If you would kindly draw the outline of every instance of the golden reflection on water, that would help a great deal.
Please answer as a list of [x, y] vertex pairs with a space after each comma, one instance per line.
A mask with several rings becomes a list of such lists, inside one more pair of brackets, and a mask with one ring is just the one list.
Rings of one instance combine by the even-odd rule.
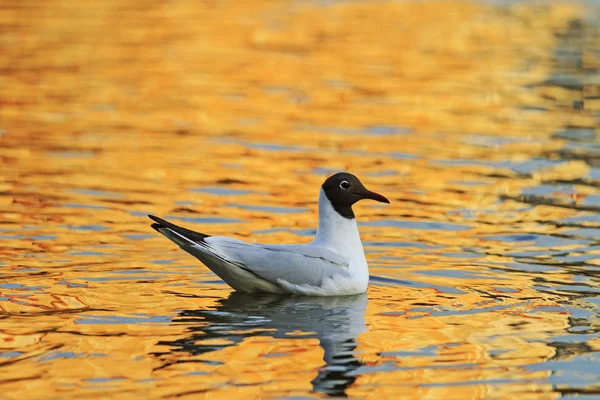
[[[0, 95], [0, 361], [2, 393], [8, 398], [155, 397], [198, 397], [225, 398], [346, 395], [357, 398], [557, 398], [563, 393], [594, 392], [599, 372], [588, 365], [598, 361], [597, 317], [598, 211], [600, 207], [597, 132], [600, 105], [598, 28], [588, 18], [598, 10], [572, 4], [498, 6], [458, 2], [136, 2], [117, 2], [26, 1], [0, 7], [0, 82], [5, 89]], [[318, 187], [330, 172], [347, 168], [393, 201], [389, 208], [365, 203], [356, 206], [372, 275], [368, 298], [315, 299], [238, 296], [206, 269], [149, 229], [146, 213], [167, 216], [201, 232], [269, 243], [309, 241], [316, 224]]]

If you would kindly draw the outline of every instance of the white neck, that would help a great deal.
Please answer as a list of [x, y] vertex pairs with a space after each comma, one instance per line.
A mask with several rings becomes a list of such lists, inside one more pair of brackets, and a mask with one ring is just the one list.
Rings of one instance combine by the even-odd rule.
[[319, 224], [316, 236], [312, 243], [318, 246], [325, 247], [341, 255], [348, 257], [350, 261], [350, 269], [354, 272], [368, 275], [368, 269], [357, 225], [356, 219], [346, 219], [336, 212], [331, 203], [321, 188], [319, 199]]

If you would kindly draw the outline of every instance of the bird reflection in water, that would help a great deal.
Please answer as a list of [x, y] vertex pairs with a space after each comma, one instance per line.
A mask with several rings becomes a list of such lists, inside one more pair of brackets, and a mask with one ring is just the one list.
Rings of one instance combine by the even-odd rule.
[[[356, 371], [362, 364], [354, 355], [357, 344], [357, 337], [366, 330], [364, 315], [367, 302], [367, 294], [333, 297], [304, 297], [267, 294], [252, 294], [233, 292], [228, 298], [222, 299], [214, 309], [192, 310], [183, 310], [172, 322], [190, 324], [189, 336], [172, 341], [162, 341], [157, 344], [171, 346], [171, 353], [186, 352], [193, 356], [220, 350], [230, 346], [234, 346], [246, 338], [254, 336], [271, 336], [275, 338], [314, 338], [318, 339], [324, 351], [324, 365], [319, 369], [316, 378], [312, 380], [313, 390], [332, 396], [345, 396], [345, 390], [356, 380]], [[201, 344], [210, 339], [222, 339], [223, 344]], [[173, 362], [169, 362], [160, 368], [167, 367]], [[165, 353], [153, 353], [158, 356]]]

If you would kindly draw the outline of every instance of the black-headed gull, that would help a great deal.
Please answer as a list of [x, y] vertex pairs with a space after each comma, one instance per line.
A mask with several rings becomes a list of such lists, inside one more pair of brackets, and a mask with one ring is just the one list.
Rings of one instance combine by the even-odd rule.
[[243, 292], [261, 292], [327, 296], [365, 293], [368, 284], [369, 272], [352, 205], [363, 199], [370, 199], [386, 203], [390, 202], [387, 198], [365, 188], [358, 178], [351, 174], [343, 172], [329, 177], [322, 185], [319, 198], [319, 223], [317, 233], [313, 241], [308, 244], [283, 245], [251, 244], [233, 238], [222, 236], [211, 236], [186, 229], [154, 216], [148, 215], [155, 222], [152, 227], [202, 262], [235, 290]]

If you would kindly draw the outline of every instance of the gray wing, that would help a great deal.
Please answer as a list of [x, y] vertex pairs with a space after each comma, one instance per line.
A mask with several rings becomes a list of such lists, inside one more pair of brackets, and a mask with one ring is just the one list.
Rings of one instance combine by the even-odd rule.
[[349, 260], [340, 255], [326, 248], [310, 245], [274, 245], [252, 244], [226, 237], [213, 237], [206, 238], [201, 246], [206, 246], [217, 255], [228, 262], [253, 273], [266, 280], [276, 283], [278, 279], [284, 280], [292, 284], [301, 285], [311, 285], [320, 286], [323, 280], [336, 275], [349, 276], [348, 269]]

